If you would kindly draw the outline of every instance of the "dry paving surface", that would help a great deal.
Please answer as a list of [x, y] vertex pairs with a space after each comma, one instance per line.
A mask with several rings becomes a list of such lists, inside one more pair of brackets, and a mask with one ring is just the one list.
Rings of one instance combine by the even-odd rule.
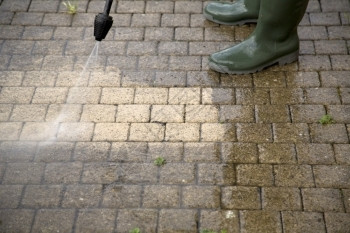
[[[69, 15], [59, 0], [0, 0], [0, 232], [83, 232], [126, 232], [138, 226], [142, 233], [193, 233], [206, 230], [248, 233], [262, 232], [273, 233], [350, 233], [350, 25], [350, 4], [348, 0], [310, 0], [307, 11], [299, 27], [301, 42], [301, 55], [298, 62], [282, 67], [275, 66], [254, 75], [221, 75], [208, 69], [207, 63], [208, 55], [245, 39], [254, 29], [256, 25], [236, 26], [222, 26], [206, 21], [202, 16], [204, 1], [114, 1], [111, 12], [114, 18], [114, 25], [107, 37], [99, 46], [98, 56], [93, 56], [83, 69], [95, 44], [93, 36], [93, 21], [95, 14], [103, 9], [104, 1], [92, 0], [78, 1], [78, 14]], [[332, 124], [322, 125], [317, 121], [327, 113], [335, 119]], [[159, 167], [153, 163], [158, 156], [166, 159], [166, 164]]]

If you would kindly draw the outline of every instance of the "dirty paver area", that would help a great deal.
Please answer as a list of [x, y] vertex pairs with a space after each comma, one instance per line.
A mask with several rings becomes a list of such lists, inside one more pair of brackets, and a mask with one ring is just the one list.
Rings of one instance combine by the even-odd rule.
[[245, 39], [254, 29], [256, 25], [234, 26], [221, 26], [204, 20], [202, 13], [206, 2], [198, 0], [188, 1], [114, 1], [112, 6], [113, 26], [106, 39], [95, 47], [95, 56], [88, 58], [94, 47], [93, 28], [94, 15], [103, 10], [104, 1], [94, 0], [77, 1], [78, 6], [76, 15], [68, 14], [62, 2], [57, 0], [0, 0], [0, 232], [104, 232], [128, 232], [137, 228], [143, 233], [193, 233], [197, 232], [284, 233], [312, 232], [323, 233], [350, 233], [350, 223], [350, 25], [350, 5], [348, 0], [310, 0], [307, 11], [298, 29], [301, 40], [301, 54], [298, 62], [279, 67], [275, 66], [254, 75], [221, 75], [208, 69], [208, 55]]

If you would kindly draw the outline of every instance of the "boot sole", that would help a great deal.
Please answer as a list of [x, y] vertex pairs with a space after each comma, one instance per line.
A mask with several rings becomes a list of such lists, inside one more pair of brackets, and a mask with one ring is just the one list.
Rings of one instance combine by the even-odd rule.
[[253, 23], [255, 24], [257, 23], [257, 19], [249, 19], [233, 22], [224, 22], [214, 19], [213, 16], [208, 14], [204, 12], [203, 14], [206, 19], [213, 22], [224, 25], [235, 26], [241, 26], [245, 24], [249, 24]]
[[271, 66], [277, 63], [281, 66], [282, 65], [289, 64], [293, 62], [298, 60], [299, 52], [299, 50], [296, 51], [291, 53], [287, 55], [281, 57], [269, 63], [265, 64], [261, 66], [251, 70], [241, 71], [232, 71], [227, 68], [227, 67], [211, 62], [209, 62], [209, 67], [213, 70], [221, 73], [234, 74], [249, 74], [259, 72], [266, 68], [267, 67]]

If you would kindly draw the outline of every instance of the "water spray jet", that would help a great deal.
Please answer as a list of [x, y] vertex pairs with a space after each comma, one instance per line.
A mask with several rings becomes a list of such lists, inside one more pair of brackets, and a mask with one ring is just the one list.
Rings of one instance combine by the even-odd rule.
[[110, 16], [109, 15], [111, 7], [113, 0], [106, 0], [106, 2], [103, 13], [100, 13], [95, 16], [94, 27], [94, 34], [96, 41], [101, 41], [105, 38], [113, 23], [113, 18]]

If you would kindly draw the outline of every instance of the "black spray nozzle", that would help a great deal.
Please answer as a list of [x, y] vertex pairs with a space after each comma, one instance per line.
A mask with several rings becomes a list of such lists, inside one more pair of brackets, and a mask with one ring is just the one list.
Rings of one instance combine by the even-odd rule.
[[113, 23], [113, 19], [109, 14], [113, 0], [106, 0], [105, 8], [103, 13], [100, 13], [96, 15], [94, 23], [94, 35], [96, 40], [99, 41], [104, 40]]

